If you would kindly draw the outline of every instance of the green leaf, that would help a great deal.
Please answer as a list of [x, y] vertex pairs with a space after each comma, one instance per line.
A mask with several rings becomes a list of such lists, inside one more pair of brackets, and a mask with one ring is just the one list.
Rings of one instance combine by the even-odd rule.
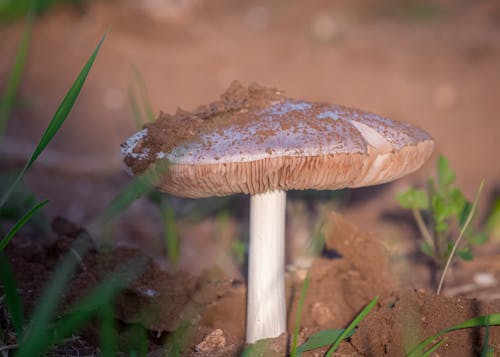
[[432, 196], [431, 203], [432, 210], [434, 219], [437, 224], [444, 221], [450, 217], [454, 214], [455, 208], [450, 205], [446, 200], [444, 196], [439, 193]]
[[455, 181], [456, 176], [455, 172], [450, 169], [448, 160], [443, 156], [439, 156], [437, 166], [438, 176], [438, 180], [439, 188], [442, 190], [447, 190], [451, 184]]
[[466, 218], [468, 214], [467, 210], [470, 210], [471, 205], [467, 200], [465, 196], [461, 190], [457, 188], [455, 188], [450, 191], [449, 190], [448, 199], [448, 203], [452, 208], [454, 212], [455, 215], [460, 218], [461, 215], [464, 214]]
[[457, 249], [456, 251], [456, 255], [465, 261], [469, 261], [473, 260], [473, 256], [472, 252], [470, 248], [464, 248], [460, 249]]
[[447, 231], [449, 227], [449, 225], [446, 221], [436, 222], [435, 228], [434, 228], [437, 233], [441, 233]]
[[475, 245], [481, 245], [487, 242], [488, 240], [488, 236], [486, 233], [482, 232], [475, 232], [471, 233], [468, 233], [465, 237], [467, 241], [468, 242]]
[[497, 313], [488, 315], [476, 317], [465, 321], [461, 323], [442, 330], [436, 334], [426, 339], [419, 344], [411, 350], [407, 357], [414, 357], [421, 356], [424, 350], [436, 340], [448, 332], [468, 328], [484, 326], [490, 325], [488, 326], [500, 325], [500, 313]]
[[23, 305], [21, 297], [17, 291], [17, 285], [10, 265], [7, 258], [2, 251], [0, 254], [0, 279], [2, 283], [5, 300], [7, 308], [12, 319], [12, 323], [16, 332], [18, 341], [22, 339], [24, 315], [23, 310]]
[[[297, 348], [297, 357], [301, 356], [303, 352], [309, 351], [315, 349], [324, 347], [332, 345], [332, 341], [336, 341], [341, 334], [346, 330], [344, 329], [326, 329], [328, 330], [323, 330], [316, 333], [310, 336], [306, 342], [301, 345]], [[345, 336], [347, 338], [351, 337], [354, 334], [355, 330], [352, 330], [349, 335]]]
[[376, 296], [356, 317], [344, 331], [344, 332], [340, 334], [335, 341], [330, 349], [326, 352], [326, 357], [331, 357], [338, 347], [342, 341], [348, 337], [365, 317], [366, 317], [376, 304], [378, 300], [378, 296]]
[[32, 208], [19, 219], [10, 230], [6, 235], [0, 242], [0, 252], [4, 250], [7, 245], [10, 241], [21, 228], [30, 220], [32, 216], [36, 213], [44, 206], [50, 201], [46, 200], [41, 202]]
[[18, 90], [26, 59], [33, 26], [33, 14], [30, 12], [27, 16], [21, 41], [19, 46], [11, 73], [8, 80], [4, 95], [0, 100], [0, 142], [2, 141], [10, 114], [15, 102], [17, 90]]
[[295, 357], [299, 356], [297, 348], [298, 335], [299, 333], [303, 306], [309, 285], [310, 281], [309, 272], [307, 274], [301, 289], [301, 293], [299, 298], [297, 310], [296, 314], [296, 318], [292, 340], [290, 356]]
[[400, 205], [404, 208], [409, 209], [414, 209], [425, 210], [429, 208], [429, 199], [426, 191], [413, 188], [407, 189], [407, 191], [397, 195], [397, 200]]
[[493, 237], [496, 240], [500, 239], [500, 197], [497, 197], [489, 214], [486, 223], [487, 230]]
[[64, 98], [56, 111], [32, 155], [19, 174], [14, 182], [0, 200], [0, 206], [1, 208], [8, 198], [17, 184], [21, 181], [27, 171], [36, 160], [53, 138], [66, 119], [72, 108], [81, 90], [89, 72], [93, 64], [103, 42], [105, 40], [106, 34], [104, 34], [94, 51], [77, 77], [74, 83]]

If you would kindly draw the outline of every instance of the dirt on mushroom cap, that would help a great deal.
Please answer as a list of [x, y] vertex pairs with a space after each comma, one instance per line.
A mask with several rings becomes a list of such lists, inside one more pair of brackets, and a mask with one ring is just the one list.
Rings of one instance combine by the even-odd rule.
[[252, 119], [248, 116], [242, 115], [235, 116], [230, 114], [238, 112], [243, 115], [247, 108], [264, 108], [274, 101], [279, 101], [282, 97], [279, 91], [273, 88], [266, 88], [254, 83], [246, 88], [237, 81], [233, 81], [221, 98], [207, 105], [201, 105], [192, 112], [186, 111], [179, 108], [173, 116], [162, 112], [154, 123], [149, 123], [144, 126], [148, 131], [140, 145], [134, 148], [134, 152], [142, 152], [146, 146], [149, 150], [144, 159], [138, 160], [129, 155], [125, 157], [125, 162], [135, 174], [144, 171], [156, 158], [155, 154], [159, 152], [168, 153], [180, 143], [187, 141], [204, 133], [220, 130], [231, 121], [237, 120], [241, 123]]
[[388, 149], [398, 150], [407, 145], [415, 145], [421, 141], [430, 140], [429, 135], [420, 129], [367, 112], [341, 106], [301, 101], [287, 98], [280, 91], [255, 84], [245, 87], [235, 80], [218, 101], [198, 107], [195, 111], [189, 112], [179, 109], [175, 115], [161, 114], [155, 123], [146, 124], [139, 139], [134, 139], [129, 150], [125, 150], [125, 161], [135, 174], [142, 171], [158, 158], [168, 158], [172, 164], [208, 164], [252, 161], [274, 157], [291, 156], [313, 156], [352, 153], [366, 153], [368, 140], [362, 127], [377, 133]]

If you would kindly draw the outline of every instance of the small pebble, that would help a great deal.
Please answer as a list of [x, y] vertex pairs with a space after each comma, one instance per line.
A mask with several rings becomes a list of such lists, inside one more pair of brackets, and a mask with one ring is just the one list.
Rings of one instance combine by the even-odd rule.
[[312, 317], [315, 322], [320, 326], [323, 326], [330, 322], [334, 319], [333, 314], [328, 306], [321, 302], [315, 302], [312, 308]]
[[495, 277], [492, 273], [484, 272], [479, 272], [475, 274], [474, 275], [473, 279], [475, 283], [476, 284], [483, 287], [493, 286], [497, 284], [497, 281]]
[[220, 349], [224, 348], [226, 345], [226, 340], [223, 331], [220, 329], [215, 329], [204, 338], [205, 339], [194, 347], [197, 352], [211, 352]]

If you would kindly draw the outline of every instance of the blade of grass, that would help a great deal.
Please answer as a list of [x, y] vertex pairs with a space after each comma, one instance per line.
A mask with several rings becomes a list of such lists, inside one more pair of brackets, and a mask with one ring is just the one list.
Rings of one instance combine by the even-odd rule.
[[101, 227], [106, 225], [121, 213], [125, 211], [133, 202], [153, 189], [154, 185], [159, 179], [168, 169], [168, 163], [165, 159], [161, 161], [157, 161], [155, 165], [150, 166], [148, 170], [142, 174], [134, 177], [134, 179], [123, 189], [122, 189], [100, 214], [91, 225], [91, 231], [95, 230], [99, 231]]
[[476, 317], [465, 321], [461, 323], [442, 330], [436, 334], [426, 339], [419, 344], [411, 350], [407, 357], [416, 357], [421, 355], [423, 350], [430, 344], [448, 332], [468, 328], [475, 327], [500, 325], [500, 313], [499, 313]]
[[132, 258], [105, 278], [86, 295], [77, 302], [73, 308], [56, 321], [53, 329], [54, 333], [50, 343], [52, 345], [56, 344], [68, 337], [80, 328], [115, 298], [118, 293], [126, 287], [142, 273], [145, 267], [146, 260], [141, 258]]
[[460, 243], [462, 238], [474, 215], [476, 210], [480, 195], [484, 186], [484, 178], [480, 184], [475, 196], [473, 203], [466, 220], [461, 230], [457, 239], [454, 244], [452, 249], [449, 255], [445, 266], [442, 273], [436, 293], [436, 295], [439, 295], [443, 286], [445, 277], [450, 266], [453, 258]]
[[292, 338], [292, 342], [290, 354], [291, 357], [298, 357], [297, 349], [298, 337], [300, 326], [303, 306], [306, 295], [309, 285], [310, 281], [309, 272], [308, 272], [305, 279], [301, 289], [301, 293], [299, 298], [297, 310], [296, 314], [296, 318], [293, 336]]
[[[51, 330], [47, 328], [50, 324], [57, 308], [64, 294], [64, 292], [79, 263], [74, 254], [69, 251], [56, 268], [52, 278], [44, 290], [40, 299], [37, 305], [16, 356], [21, 357], [27, 357], [41, 355], [45, 352], [50, 345], [50, 336]], [[79, 256], [83, 256], [90, 247], [90, 240], [81, 238], [75, 242], [73, 249], [77, 252]]]
[[167, 256], [174, 267], [176, 267], [178, 263], [180, 256], [180, 241], [178, 233], [176, 227], [176, 217], [174, 209], [169, 205], [167, 199], [163, 198], [160, 204], [160, 211], [162, 219], [163, 227], [164, 239], [166, 247]]
[[[303, 352], [309, 351], [315, 349], [324, 347], [332, 345], [332, 341], [336, 341], [339, 336], [346, 330], [344, 329], [328, 329], [326, 330], [322, 330], [310, 336], [306, 342], [297, 348], [297, 357], [301, 356]], [[346, 338], [351, 337], [354, 332], [354, 329], [350, 334], [346, 336]]]
[[0, 242], [0, 252], [2, 252], [10, 241], [21, 228], [30, 220], [32, 216], [36, 213], [44, 206], [50, 201], [44, 200], [36, 205], [23, 215], [14, 225]]
[[118, 348], [117, 345], [117, 338], [116, 327], [114, 323], [114, 311], [113, 306], [111, 301], [107, 305], [100, 309], [100, 318], [101, 322], [100, 337], [101, 353], [99, 354], [103, 357], [113, 357], [117, 355]]
[[486, 321], [487, 323], [485, 327], [485, 332], [482, 350], [481, 355], [481, 357], [488, 357], [490, 348], [489, 348], [490, 328], [490, 327], [489, 316]]
[[105, 33], [100, 40], [98, 44], [76, 79], [74, 83], [62, 101], [40, 140], [31, 157], [27, 162], [13, 183], [6, 192], [5, 192], [0, 201], [0, 206], [1, 208], [12, 192], [14, 188], [22, 179], [27, 171], [43, 151], [50, 142], [66, 119], [74, 104], [83, 86], [89, 72], [93, 64], [102, 44], [106, 37], [107, 33]]
[[178, 357], [182, 356], [182, 350], [186, 342], [190, 328], [190, 324], [188, 322], [184, 322], [170, 335], [166, 342], [164, 346], [166, 351], [165, 352], [166, 356]]
[[144, 79], [140, 70], [139, 69], [136, 65], [132, 65], [132, 69], [134, 74], [134, 76], [139, 87], [139, 89], [142, 99], [143, 105], [146, 115], [147, 121], [151, 122], [155, 120], [154, 114], [147, 90]]
[[368, 314], [374, 307], [378, 300], [378, 296], [376, 296], [356, 317], [344, 331], [337, 339], [332, 346], [327, 352], [326, 357], [331, 357], [336, 350], [340, 344], [358, 325]]
[[16, 95], [24, 68], [33, 27], [33, 20], [34, 18], [33, 11], [30, 11], [27, 16], [21, 40], [7, 84], [4, 94], [0, 102], [0, 143], [4, 136], [7, 123], [9, 117], [14, 104]]
[[17, 337], [18, 342], [22, 338], [24, 318], [22, 298], [21, 298], [17, 291], [17, 285], [10, 265], [4, 253], [0, 252], [0, 279], [2, 283], [5, 300], [6, 305], [12, 320], [12, 321]]
[[135, 122], [137, 129], [140, 129], [144, 123], [135, 94], [133, 89], [130, 87], [128, 90], [128, 95], [129, 101], [133, 114]]
[[424, 353], [423, 353], [421, 357], [427, 357], [429, 356], [441, 346], [447, 339], [446, 337], [440, 340], [436, 343], [429, 349]]

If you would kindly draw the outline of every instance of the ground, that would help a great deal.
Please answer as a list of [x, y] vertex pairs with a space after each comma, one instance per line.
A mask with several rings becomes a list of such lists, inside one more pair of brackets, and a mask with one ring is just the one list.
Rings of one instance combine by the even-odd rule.
[[[28, 176], [26, 184], [40, 198], [50, 198], [46, 217], [62, 216], [82, 227], [90, 227], [105, 205], [131, 179], [124, 173], [118, 146], [136, 129], [128, 97], [130, 91], [141, 92], [136, 70], [140, 72], [155, 112], [174, 112], [178, 107], [191, 109], [214, 100], [235, 79], [247, 84], [253, 82], [282, 89], [288, 96], [315, 101], [333, 102], [372, 111], [426, 128], [436, 141], [435, 155], [421, 170], [392, 184], [349, 192], [342, 204], [329, 205], [324, 195], [292, 193], [288, 209], [290, 292], [300, 286], [300, 247], [317, 224], [319, 214], [334, 206], [361, 232], [367, 232], [386, 252], [374, 258], [374, 267], [356, 266], [370, 257], [342, 254], [342, 259], [317, 258], [312, 264], [312, 281], [305, 314], [302, 339], [321, 328], [344, 326], [376, 293], [384, 299], [377, 307], [377, 311], [360, 326], [359, 334], [342, 347], [345, 353], [368, 353], [363, 346], [371, 346], [376, 356], [381, 353], [373, 340], [384, 341], [386, 355], [399, 355], [403, 342], [390, 340], [399, 325], [395, 318], [405, 306], [430, 304], [422, 313], [426, 320], [423, 336], [483, 311], [498, 311], [499, 286], [497, 282], [487, 286], [479, 285], [478, 273], [500, 278], [497, 260], [500, 249], [494, 241], [477, 250], [474, 262], [454, 265], [442, 298], [433, 296], [428, 262], [415, 253], [418, 238], [410, 217], [402, 214], [393, 197], [411, 184], [422, 186], [434, 174], [437, 155], [445, 155], [457, 173], [457, 182], [471, 200], [482, 178], [487, 179], [476, 223], [481, 225], [499, 188], [500, 176], [496, 156], [500, 151], [500, 100], [500, 7], [497, 1], [461, 2], [368, 0], [354, 4], [348, 1], [240, 1], [204, 0], [152, 2], [154, 1], [87, 1], [82, 8], [58, 7], [36, 20], [18, 104], [9, 123], [8, 132], [2, 144], [2, 169], [17, 167], [26, 159], [71, 83], [103, 33], [108, 31], [106, 40], [70, 117]], [[187, 274], [186, 300], [214, 284], [202, 283], [217, 261], [227, 282], [222, 298], [207, 294], [198, 305], [211, 304], [191, 341], [190, 349], [212, 330], [222, 328], [228, 345], [240, 350], [243, 324], [225, 327], [223, 311], [241, 311], [241, 307], [226, 309], [225, 300], [238, 307], [244, 299], [244, 275], [231, 255], [232, 239], [246, 236], [248, 198], [243, 196], [224, 200], [198, 201], [168, 198], [176, 211], [182, 244], [179, 269]], [[164, 258], [159, 211], [145, 199], [136, 202], [117, 226], [111, 239], [119, 246], [136, 246], [153, 258], [159, 268], [170, 270], [171, 266]], [[24, 24], [14, 22], [0, 27], [0, 84], [6, 81]], [[457, 336], [465, 346], [451, 340], [442, 355], [456, 356], [454, 348], [469, 356], [476, 350], [481, 337], [476, 331], [475, 337]], [[313, 320], [328, 299], [331, 318], [324, 324]], [[365, 285], [373, 269], [390, 271], [377, 284]], [[464, 313], [451, 322], [432, 308], [439, 305], [447, 317], [462, 306]], [[317, 291], [320, 279], [336, 284], [329, 291]], [[480, 299], [480, 309], [470, 302], [460, 303], [464, 296]], [[368, 332], [384, 327], [386, 340]], [[228, 212], [232, 212], [221, 227], [221, 211]], [[385, 311], [392, 298], [395, 309]], [[193, 211], [204, 219], [192, 218]], [[327, 212], [326, 222], [334, 220]]]

